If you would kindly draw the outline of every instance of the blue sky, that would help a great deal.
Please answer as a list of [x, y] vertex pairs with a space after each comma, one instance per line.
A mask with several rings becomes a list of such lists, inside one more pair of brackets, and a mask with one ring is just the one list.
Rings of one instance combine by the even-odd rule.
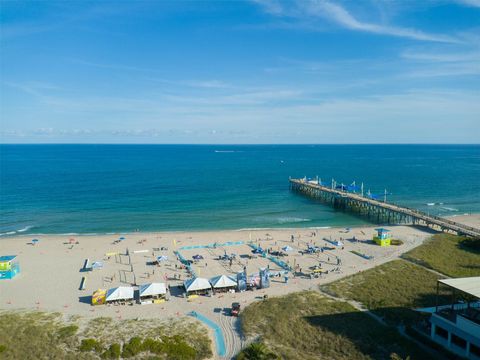
[[67, 1], [1, 1], [0, 63], [0, 141], [6, 143], [393, 143], [479, 143], [480, 136], [480, 0], [433, 1], [299, 1], [256, 0], [252, 1], [183, 2], [151, 1]]

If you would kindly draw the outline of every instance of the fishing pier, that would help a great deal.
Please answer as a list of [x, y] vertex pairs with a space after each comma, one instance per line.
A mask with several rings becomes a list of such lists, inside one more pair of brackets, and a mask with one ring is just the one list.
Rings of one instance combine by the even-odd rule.
[[461, 224], [442, 217], [434, 216], [418, 210], [387, 202], [387, 194], [386, 190], [382, 201], [374, 197], [370, 192], [365, 196], [363, 190], [363, 183], [360, 189], [360, 193], [356, 192], [359, 188], [353, 184], [349, 186], [339, 185], [333, 180], [331, 186], [324, 185], [318, 178], [315, 180], [289, 178], [290, 188], [292, 191], [317, 200], [323, 203], [331, 205], [335, 209], [355, 214], [366, 218], [376, 223], [397, 224], [409, 224], [429, 227], [436, 230], [474, 237], [480, 237], [480, 229]]

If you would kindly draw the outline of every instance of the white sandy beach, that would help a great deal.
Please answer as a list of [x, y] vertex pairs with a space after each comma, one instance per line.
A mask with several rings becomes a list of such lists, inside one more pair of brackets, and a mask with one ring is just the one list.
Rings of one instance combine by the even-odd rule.
[[451, 220], [457, 222], [477, 228], [480, 228], [480, 215], [478, 214], [473, 214], [469, 215], [463, 214], [465, 215], [458, 215], [449, 217]]
[[[275, 295], [310, 288], [322, 283], [372, 267], [396, 257], [421, 243], [431, 232], [407, 226], [391, 226], [393, 237], [404, 240], [404, 245], [383, 248], [369, 243], [345, 241], [345, 250], [337, 249], [319, 255], [299, 255], [298, 250], [306, 248], [306, 243], [311, 241], [324, 245], [323, 238], [348, 239], [354, 236], [360, 240], [371, 240], [375, 227], [354, 228], [347, 233], [345, 229], [319, 229], [315, 237], [311, 237], [312, 229], [199, 232], [144, 233], [124, 235], [125, 240], [118, 244], [112, 243], [122, 235], [76, 236], [61, 236], [57, 235], [35, 236], [41, 241], [36, 245], [31, 245], [32, 237], [26, 236], [0, 239], [2, 255], [17, 255], [21, 270], [20, 274], [12, 280], [5, 280], [0, 283], [0, 309], [36, 309], [88, 316], [116, 316], [124, 318], [151, 317], [164, 317], [202, 308], [209, 309], [228, 306], [235, 299], [247, 303], [264, 294]], [[211, 297], [202, 297], [190, 302], [182, 297], [171, 296], [170, 300], [163, 305], [107, 306], [92, 307], [89, 303], [89, 297], [95, 289], [131, 285], [136, 277], [136, 284], [152, 282], [165, 282], [165, 276], [171, 279], [176, 272], [184, 281], [188, 276], [184, 270], [175, 270], [175, 264], [180, 265], [172, 251], [183, 246], [236, 241], [248, 242], [251, 238], [265, 248], [270, 247], [274, 249], [291, 244], [290, 238], [293, 233], [296, 237], [293, 250], [286, 259], [290, 263], [296, 262], [306, 272], [308, 267], [322, 261], [332, 263], [324, 265], [325, 269], [336, 268], [335, 257], [340, 256], [343, 264], [341, 274], [330, 274], [321, 279], [293, 279], [287, 284], [273, 281], [270, 289]], [[191, 250], [181, 251], [187, 259], [198, 252], [206, 259], [195, 267], [198, 276], [208, 278], [216, 275], [237, 273], [243, 266], [235, 263], [231, 270], [224, 268], [214, 256], [203, 249], [197, 251]], [[152, 249], [166, 247], [168, 251], [156, 251], [155, 255], [163, 254], [169, 256], [169, 261], [159, 267], [146, 264], [154, 259]], [[81, 271], [85, 259], [104, 262], [104, 268], [85, 273]], [[247, 273], [258, 272], [258, 267], [265, 267], [270, 261], [262, 259], [246, 261]], [[114, 255], [108, 260], [105, 254], [113, 252], [125, 253], [127, 248], [131, 254], [134, 274], [124, 255], [118, 257], [123, 263], [116, 262]], [[242, 244], [228, 249], [219, 248], [216, 255], [221, 255], [225, 251], [246, 254], [252, 249]], [[354, 250], [373, 256], [375, 260], [367, 260], [349, 251]], [[85, 275], [87, 279], [86, 290], [79, 290], [81, 278]], [[167, 280], [168, 285], [175, 286], [183, 281]], [[70, 237], [80, 243], [73, 246], [69, 244]], [[271, 263], [272, 271], [278, 270], [275, 264]], [[267, 232], [272, 240], [266, 240]]]
[[[229, 307], [234, 300], [244, 306], [267, 295], [274, 296], [302, 290], [315, 289], [319, 285], [370, 268], [399, 257], [403, 253], [419, 245], [433, 233], [430, 229], [407, 226], [389, 226], [393, 238], [400, 239], [405, 243], [399, 246], [381, 247], [371, 243], [375, 225], [348, 229], [343, 228], [311, 229], [252, 230], [232, 231], [139, 233], [124, 235], [76, 236], [56, 235], [34, 236], [40, 240], [35, 246], [31, 244], [32, 236], [0, 238], [1, 255], [17, 255], [21, 270], [20, 274], [12, 280], [1, 280], [0, 285], [0, 310], [26, 309], [61, 312], [65, 315], [80, 315], [84, 317], [110, 316], [118, 319], [135, 318], [154, 318], [163, 319], [185, 315], [193, 310], [204, 314], [222, 326], [226, 337], [233, 336], [234, 320], [224, 314], [222, 310]], [[207, 297], [203, 296], [189, 301], [176, 291], [172, 291], [167, 302], [161, 304], [112, 306], [108, 305], [90, 306], [90, 297], [95, 290], [123, 286], [153, 282], [165, 282], [174, 288], [189, 276], [184, 270], [177, 270], [175, 266], [180, 264], [173, 252], [183, 246], [242, 241], [246, 243], [251, 240], [264, 248], [279, 249], [287, 244], [294, 248], [283, 260], [296, 265], [306, 274], [310, 266], [320, 263], [325, 270], [337, 269], [336, 260], [338, 256], [343, 264], [339, 273], [332, 272], [317, 279], [291, 276], [287, 284], [282, 277], [272, 279], [271, 288], [240, 293], [225, 293]], [[223, 274], [234, 274], [246, 266], [249, 274], [258, 272], [259, 267], [266, 267], [270, 260], [261, 258], [245, 260], [241, 258], [231, 266], [215, 259], [226, 251], [239, 255], [251, 253], [251, 248], [245, 244], [236, 246], [180, 251], [187, 259], [196, 254], [200, 254], [205, 258], [194, 268], [198, 276], [208, 278]], [[323, 238], [335, 240], [343, 239], [344, 249], [340, 247], [314, 255], [300, 255], [299, 250], [306, 249], [308, 243], [334, 247]], [[103, 269], [81, 272], [85, 259], [104, 262]], [[479, 223], [480, 215], [456, 217], [455, 221], [462, 221], [474, 225]], [[170, 260], [159, 266], [147, 265], [155, 256], [166, 255]], [[124, 254], [127, 248], [131, 254], [133, 274]], [[87, 277], [86, 290], [79, 290], [82, 275]], [[371, 261], [351, 252], [351, 250], [374, 257]], [[270, 270], [279, 270], [278, 266], [270, 262]], [[121, 236], [126, 237], [121, 243], [113, 244]], [[121, 254], [107, 258], [106, 254], [115, 252]], [[78, 244], [73, 245], [68, 242], [73, 237]], [[173, 280], [176, 274], [182, 280]], [[232, 352], [240, 349], [238, 343]], [[295, 241], [291, 242], [291, 235], [295, 235]], [[163, 247], [169, 250], [154, 251]]]

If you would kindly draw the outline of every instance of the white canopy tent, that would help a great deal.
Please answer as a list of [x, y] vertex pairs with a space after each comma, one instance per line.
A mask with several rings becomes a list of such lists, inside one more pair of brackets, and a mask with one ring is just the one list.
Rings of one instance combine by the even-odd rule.
[[212, 278], [209, 280], [211, 285], [215, 288], [219, 288], [236, 287], [237, 285], [237, 281], [230, 277], [225, 275], [221, 275]]
[[108, 290], [106, 296], [106, 302], [112, 301], [125, 300], [133, 299], [134, 295], [134, 288], [132, 287], [124, 287], [120, 286], [122, 287], [113, 288]]
[[160, 295], [165, 295], [166, 293], [166, 285], [163, 283], [148, 283], [139, 286], [139, 297], [155, 296]]
[[184, 285], [186, 292], [199, 291], [204, 290], [211, 289], [211, 285], [208, 280], [204, 278], [200, 278], [196, 277], [196, 278], [189, 279], [184, 281]]

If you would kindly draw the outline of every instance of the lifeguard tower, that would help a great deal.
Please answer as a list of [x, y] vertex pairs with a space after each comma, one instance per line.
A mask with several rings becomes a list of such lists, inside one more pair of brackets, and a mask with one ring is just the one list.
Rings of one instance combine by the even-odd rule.
[[377, 244], [381, 246], [390, 246], [391, 244], [391, 237], [390, 230], [383, 228], [378, 228], [374, 230], [378, 231], [377, 232], [377, 235], [373, 237], [374, 242]]
[[7, 256], [0, 256], [0, 279], [11, 279], [15, 277], [20, 271], [19, 263], [16, 259], [16, 255], [9, 255]]

